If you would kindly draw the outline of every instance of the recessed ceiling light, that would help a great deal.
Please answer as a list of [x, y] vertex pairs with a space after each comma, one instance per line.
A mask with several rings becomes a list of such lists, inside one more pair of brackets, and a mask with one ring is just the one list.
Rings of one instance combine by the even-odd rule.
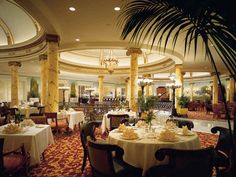
[[70, 12], [71, 11], [75, 11], [76, 9], [73, 7], [69, 7]]
[[120, 7], [115, 7], [114, 10], [116, 11], [120, 11]]
[[78, 38], [74, 39], [78, 42], [81, 40]]

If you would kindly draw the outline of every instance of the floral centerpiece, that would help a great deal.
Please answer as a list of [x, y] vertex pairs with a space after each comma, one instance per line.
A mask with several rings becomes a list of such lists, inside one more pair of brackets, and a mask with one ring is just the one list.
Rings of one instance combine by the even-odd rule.
[[142, 118], [144, 118], [146, 122], [149, 126], [150, 128], [151, 126], [151, 122], [154, 118], [155, 120], [155, 114], [154, 116], [153, 109], [154, 109], [157, 102], [158, 102], [159, 98], [155, 96], [150, 96], [146, 97], [140, 97], [138, 101], [139, 105], [139, 109], [142, 114], [143, 114]]

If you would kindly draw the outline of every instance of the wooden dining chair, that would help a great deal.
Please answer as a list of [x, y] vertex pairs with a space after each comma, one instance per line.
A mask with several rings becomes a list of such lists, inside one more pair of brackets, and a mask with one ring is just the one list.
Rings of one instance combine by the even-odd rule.
[[114, 145], [98, 142], [88, 138], [88, 155], [90, 163], [92, 170], [92, 176], [95, 177], [142, 177], [142, 169], [138, 168], [136, 168], [130, 165], [123, 161], [123, 156], [124, 152], [122, 148], [116, 145]]
[[216, 126], [211, 129], [211, 132], [215, 134], [219, 132], [219, 135], [217, 143], [215, 147], [214, 160], [215, 165], [217, 174], [218, 177], [223, 176], [223, 174], [227, 174], [229, 172], [230, 168], [230, 158], [232, 150], [231, 140], [230, 136], [229, 129], [222, 127]]
[[32, 119], [32, 121], [36, 124], [47, 124], [47, 119], [45, 115], [30, 115], [30, 119]]
[[0, 176], [2, 177], [19, 176], [23, 176], [27, 177], [28, 175], [28, 170], [30, 159], [29, 155], [26, 152], [23, 144], [18, 148], [12, 151], [4, 153], [3, 152], [4, 139], [2, 138], [0, 138]]
[[67, 134], [69, 131], [69, 123], [67, 118], [64, 118], [58, 119], [57, 114], [57, 112], [47, 112], [45, 113], [47, 124], [49, 124], [51, 126], [52, 130], [56, 131], [57, 136], [60, 130], [66, 130]]
[[83, 150], [83, 161], [81, 170], [83, 174], [84, 169], [86, 165], [87, 157], [88, 159], [87, 143], [87, 137], [89, 136], [93, 139], [95, 140], [96, 139], [95, 132], [95, 128], [100, 126], [100, 123], [99, 123], [95, 121], [91, 121], [93, 122], [84, 123], [81, 128], [80, 131], [80, 139], [82, 144]]
[[127, 114], [108, 114], [107, 117], [108, 118], [110, 119], [110, 130], [112, 130], [118, 128], [121, 122], [124, 118], [129, 118], [129, 115]]
[[213, 160], [214, 148], [212, 147], [207, 147], [209, 148], [202, 149], [190, 150], [168, 149], [169, 148], [164, 149], [160, 149], [156, 151], [155, 155], [156, 159], [160, 161], [169, 159], [168, 160], [169, 162], [165, 165], [160, 165], [152, 167], [147, 171], [146, 176], [147, 177], [212, 177], [213, 169], [213, 164], [214, 166]]

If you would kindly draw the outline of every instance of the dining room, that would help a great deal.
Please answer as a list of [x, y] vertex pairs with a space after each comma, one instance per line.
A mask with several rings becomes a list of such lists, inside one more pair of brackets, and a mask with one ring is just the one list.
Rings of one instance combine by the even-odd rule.
[[100, 176], [104, 177], [123, 176], [158, 177], [158, 176], [175, 177], [203, 176], [210, 177], [234, 177], [235, 175], [236, 115], [236, 66], [235, 57], [236, 34], [233, 1], [227, 0], [223, 3], [206, 0], [179, 1], [159, 0], [108, 0], [98, 1], [86, 0], [77, 1], [37, 0], [0, 0], [0, 7], [0, 176], [30, 176], [34, 177], [53, 176], [83, 177]]

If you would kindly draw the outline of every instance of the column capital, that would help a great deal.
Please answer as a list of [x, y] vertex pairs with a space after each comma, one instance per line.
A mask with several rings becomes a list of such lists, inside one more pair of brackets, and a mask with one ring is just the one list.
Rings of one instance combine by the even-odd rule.
[[100, 75], [97, 77], [103, 79], [105, 77], [102, 75]]
[[184, 76], [186, 73], [187, 72], [182, 72], [180, 73]]
[[8, 66], [16, 66], [21, 67], [21, 62], [15, 61], [9, 61], [8, 64]]
[[151, 76], [151, 74], [144, 74], [143, 77], [146, 78], [150, 78]]
[[129, 48], [126, 53], [127, 56], [130, 56], [132, 54], [142, 54], [142, 50], [139, 48]]
[[[210, 72], [211, 76], [215, 76], [216, 74], [216, 72], [211, 72], [211, 74]], [[220, 71], [219, 73], [218, 71], [218, 75], [221, 75]]]
[[43, 54], [39, 55], [39, 61], [47, 60], [48, 56], [46, 54]]
[[130, 79], [130, 77], [127, 77], [125, 80], [126, 84]]
[[53, 34], [46, 34], [45, 38], [46, 42], [54, 42], [59, 44], [60, 40], [60, 39], [59, 35]]

